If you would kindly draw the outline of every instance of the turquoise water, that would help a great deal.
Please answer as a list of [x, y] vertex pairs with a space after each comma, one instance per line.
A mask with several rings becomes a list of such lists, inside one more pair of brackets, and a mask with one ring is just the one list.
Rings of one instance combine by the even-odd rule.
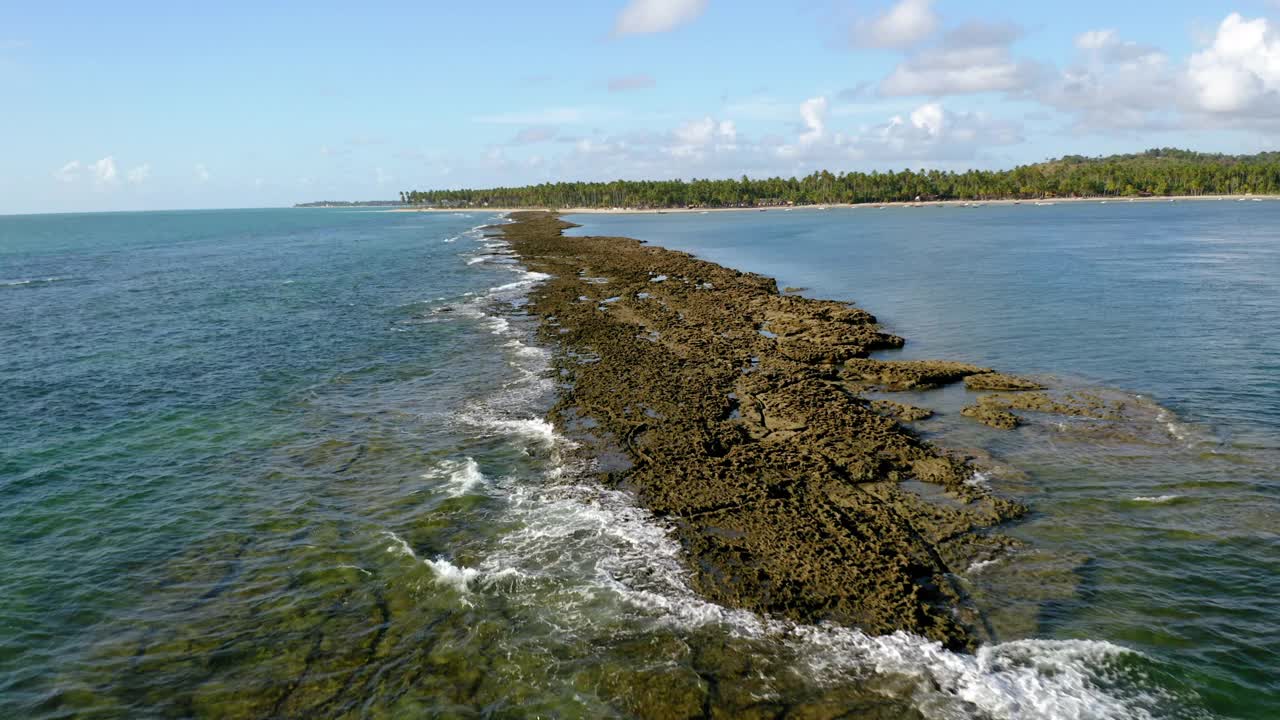
[[1044, 372], [1149, 398], [1152, 422], [1140, 439], [1097, 443], [1038, 422], [1005, 436], [958, 420], [956, 390], [917, 400], [943, 411], [920, 430], [983, 454], [988, 481], [1032, 501], [1038, 513], [1014, 530], [1052, 556], [1013, 557], [966, 573], [980, 592], [989, 573], [1062, 579], [1039, 568], [1076, 552], [1070, 599], [1002, 610], [1009, 632], [974, 656], [956, 655], [905, 634], [872, 639], [851, 628], [798, 626], [706, 604], [689, 592], [679, 550], [661, 522], [593, 480], [591, 460], [541, 420], [554, 397], [557, 379], [521, 305], [537, 280], [482, 229], [495, 215], [279, 210], [0, 217], [0, 689], [0, 717], [679, 717], [849, 713], [885, 717], [1273, 717], [1277, 712], [1276, 363], [1274, 205], [1254, 207], [1113, 207], [1122, 223], [1094, 208], [1035, 208], [1037, 221], [992, 207], [934, 219], [918, 211], [589, 218], [594, 227], [687, 248], [831, 297], [854, 298], [912, 341], [904, 352], [969, 359], [1020, 372]]
[[1040, 608], [1035, 637], [1107, 639], [1166, 663], [1171, 680], [1194, 690], [1204, 708], [1226, 717], [1280, 717], [1280, 355], [1280, 203], [1195, 202], [845, 209], [729, 213], [570, 217], [585, 226], [574, 233], [634, 236], [737, 268], [767, 274], [812, 296], [855, 301], [909, 341], [905, 349], [883, 357], [957, 359], [1024, 374], [1047, 374], [1057, 386], [1113, 393], [1145, 412], [1149, 426], [1101, 429], [1041, 416], [1012, 434], [986, 430], [956, 415], [973, 397], [961, 388], [899, 398], [940, 411], [918, 429], [948, 446], [970, 448], [991, 462], [991, 484], [1028, 500], [1036, 512], [1012, 532], [1041, 548], [1079, 554], [1077, 599]]

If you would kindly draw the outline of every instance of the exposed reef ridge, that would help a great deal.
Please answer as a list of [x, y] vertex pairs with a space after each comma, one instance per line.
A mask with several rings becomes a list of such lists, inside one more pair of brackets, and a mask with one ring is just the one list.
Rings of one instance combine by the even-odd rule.
[[528, 309], [542, 318], [542, 335], [560, 349], [556, 363], [565, 384], [551, 419], [589, 443], [620, 448], [628, 458], [605, 473], [606, 481], [631, 490], [642, 504], [670, 522], [686, 551], [694, 587], [714, 602], [809, 622], [840, 621], [876, 634], [906, 629], [957, 649], [971, 649], [993, 633], [956, 575], [973, 561], [1016, 543], [991, 529], [1026, 512], [1021, 504], [989, 493], [969, 466], [918, 437], [898, 422], [927, 418], [928, 410], [861, 397], [863, 388], [918, 389], [969, 379], [984, 390], [1029, 390], [1039, 385], [959, 362], [889, 362], [867, 359], [874, 350], [901, 347], [903, 339], [883, 332], [872, 315], [847, 304], [780, 294], [773, 279], [734, 270], [628, 238], [563, 236], [568, 224], [550, 213], [521, 212], [502, 231], [529, 269], [552, 276], [531, 293]]

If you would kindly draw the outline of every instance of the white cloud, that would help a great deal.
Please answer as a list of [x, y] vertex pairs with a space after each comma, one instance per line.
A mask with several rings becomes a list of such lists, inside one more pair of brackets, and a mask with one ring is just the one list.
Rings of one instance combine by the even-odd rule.
[[799, 142], [803, 145], [811, 145], [824, 137], [826, 130], [826, 116], [828, 108], [828, 102], [826, 96], [810, 98], [800, 105], [800, 113], [805, 130], [799, 137]]
[[196, 181], [202, 183], [208, 182], [211, 176], [206, 166], [202, 163], [199, 163], [194, 166], [193, 171]]
[[873, 20], [857, 22], [854, 29], [854, 42], [860, 46], [883, 48], [898, 47], [909, 47], [925, 39], [937, 29], [939, 21], [932, 7], [932, 0], [900, 0], [883, 14]]
[[82, 167], [80, 162], [73, 160], [65, 164], [58, 170], [54, 172], [54, 177], [61, 182], [66, 183], [72, 183], [79, 180]]
[[1142, 59], [1154, 55], [1164, 55], [1157, 48], [1132, 41], [1122, 40], [1116, 31], [1111, 29], [1086, 31], [1075, 38], [1075, 46], [1089, 57], [1111, 62], [1123, 62]]
[[631, 0], [618, 16], [615, 26], [615, 33], [619, 35], [666, 32], [694, 20], [704, 12], [708, 4], [708, 0]]
[[821, 95], [791, 105], [792, 129], [786, 138], [776, 135], [744, 136], [732, 118], [706, 115], [675, 125], [664, 131], [637, 131], [611, 135], [596, 133], [585, 137], [561, 138], [564, 152], [534, 156], [494, 155], [476, 163], [474, 171], [499, 172], [515, 181], [534, 182], [544, 178], [590, 180], [633, 179], [799, 175], [823, 168], [832, 170], [911, 165], [957, 167], [1008, 161], [992, 157], [996, 148], [1023, 142], [1021, 125], [979, 113], [953, 112], [936, 102], [918, 104], [909, 112], [880, 115], [881, 120], [856, 127], [840, 127], [842, 121], [831, 108], [829, 96]]
[[919, 106], [906, 116], [895, 116], [887, 123], [863, 135], [854, 145], [865, 157], [882, 158], [924, 158], [936, 160], [968, 158], [985, 146], [1014, 144], [1022, 141], [1020, 129], [1014, 124], [997, 120], [983, 113], [952, 112], [935, 102]]
[[1034, 91], [1036, 99], [1070, 116], [1073, 130], [1089, 132], [1191, 130], [1218, 128], [1273, 128], [1280, 123], [1280, 32], [1264, 17], [1250, 20], [1232, 12], [1203, 40], [1207, 46], [1180, 64], [1158, 48], [1122, 39], [1115, 30], [1097, 29], [1083, 33], [1074, 40], [1079, 53], [1076, 61]]
[[1034, 85], [1040, 74], [1040, 68], [1035, 63], [1016, 59], [1011, 55], [1010, 46], [1022, 33], [1014, 26], [971, 23], [951, 30], [937, 46], [927, 48], [906, 59], [880, 84], [880, 93], [890, 96], [918, 95], [935, 96], [989, 92], [1013, 92], [1027, 89]]
[[825, 95], [804, 100], [797, 110], [801, 120], [800, 131], [795, 143], [781, 142], [772, 149], [778, 157], [789, 159], [802, 157], [814, 153], [819, 155], [831, 145], [840, 145], [843, 141], [842, 137], [829, 138], [827, 132], [827, 117], [829, 104]]
[[718, 135], [721, 139], [730, 143], [735, 143], [737, 138], [737, 132], [735, 124], [731, 121], [726, 120], [719, 122], [718, 129]]
[[137, 185], [146, 181], [150, 177], [151, 169], [149, 162], [134, 168], [127, 173], [127, 179], [129, 183]]
[[1191, 85], [1192, 99], [1198, 109], [1218, 115], [1256, 115], [1275, 112], [1277, 108], [1277, 95], [1280, 91], [1280, 38], [1265, 17], [1247, 21], [1239, 13], [1232, 13], [1221, 22], [1211, 46], [1191, 56], [1188, 65], [1188, 79]]
[[1076, 47], [1083, 50], [1097, 50], [1117, 42], [1116, 33], [1115, 29], [1103, 29], [1087, 31], [1079, 35], [1075, 40]]
[[112, 184], [116, 182], [117, 178], [117, 171], [115, 162], [113, 156], [108, 156], [99, 160], [90, 167], [95, 183], [102, 185]]
[[1169, 129], [1172, 122], [1170, 115], [1180, 93], [1179, 81], [1167, 55], [1156, 48], [1121, 39], [1114, 30], [1092, 30], [1079, 35], [1074, 42], [1079, 51], [1075, 61], [1036, 90], [1036, 98], [1051, 107], [1068, 114], [1076, 131], [1151, 130]]
[[796, 164], [796, 172], [824, 168], [836, 168], [846, 164], [860, 162], [900, 162], [909, 161], [942, 162], [965, 160], [979, 156], [986, 147], [1022, 143], [1021, 128], [1015, 124], [995, 119], [983, 113], [950, 112], [940, 103], [932, 102], [919, 105], [909, 113], [894, 115], [884, 122], [864, 126], [847, 132], [836, 131], [827, 126], [825, 97], [812, 98], [801, 105], [800, 113], [804, 128], [794, 143], [781, 143], [771, 149], [776, 157]]
[[671, 141], [666, 144], [665, 151], [676, 157], [686, 157], [703, 158], [709, 152], [723, 152], [736, 150], [738, 137], [736, 126], [732, 121], [727, 120], [717, 121], [709, 116], [703, 118], [687, 122], [676, 128], [671, 134]]

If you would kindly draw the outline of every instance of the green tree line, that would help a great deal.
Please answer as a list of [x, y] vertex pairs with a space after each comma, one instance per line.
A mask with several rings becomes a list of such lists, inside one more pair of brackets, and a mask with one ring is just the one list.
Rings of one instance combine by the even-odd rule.
[[1280, 193], [1280, 151], [1243, 156], [1199, 153], [1163, 147], [1142, 153], [1101, 157], [1070, 156], [1002, 171], [971, 170], [962, 172], [932, 170], [832, 173], [824, 170], [799, 178], [665, 180], [661, 181], [562, 182], [528, 186], [400, 192], [400, 200], [407, 204], [452, 207], [626, 207], [649, 208], [688, 207], [739, 207], [904, 201], [1026, 199]]

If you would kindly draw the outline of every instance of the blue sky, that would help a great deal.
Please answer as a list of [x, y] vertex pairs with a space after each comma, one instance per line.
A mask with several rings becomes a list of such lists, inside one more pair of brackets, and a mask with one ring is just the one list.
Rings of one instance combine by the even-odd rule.
[[1227, 153], [1275, 149], [1280, 115], [1280, 0], [1142, 3], [1082, 0], [1067, 4], [931, 0], [601, 0], [597, 2], [219, 3], [125, 2], [12, 3], [0, 11], [0, 144], [0, 213], [285, 205], [315, 199], [391, 199], [402, 189], [519, 184], [549, 180], [803, 174], [815, 169], [1000, 168], [1070, 153], [1099, 154], [1173, 145]]

